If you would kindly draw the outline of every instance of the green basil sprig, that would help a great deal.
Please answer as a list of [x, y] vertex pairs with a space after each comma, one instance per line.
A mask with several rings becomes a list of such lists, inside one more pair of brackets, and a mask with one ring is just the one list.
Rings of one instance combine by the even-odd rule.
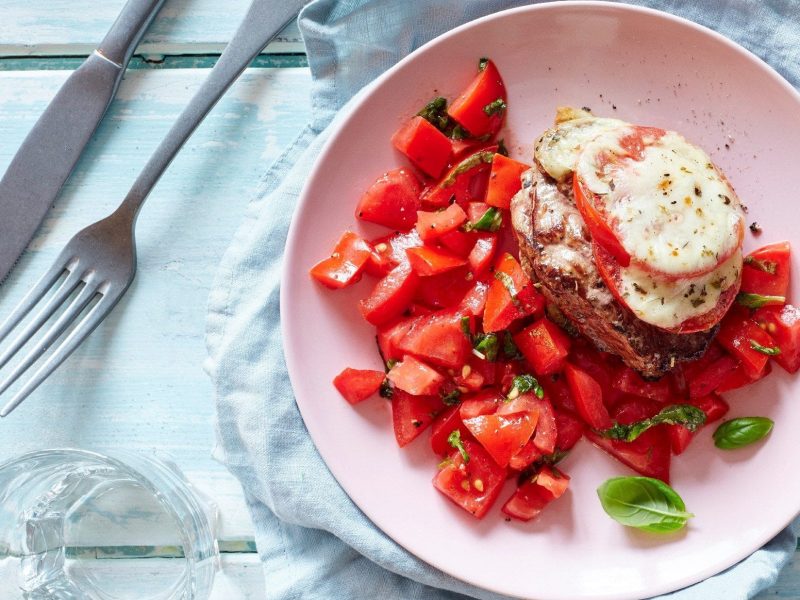
[[469, 463], [470, 457], [468, 453], [465, 448], [461, 439], [461, 431], [457, 429], [452, 431], [448, 438], [448, 442], [451, 447], [458, 450], [465, 464]]
[[773, 356], [781, 354], [781, 351], [779, 347], [774, 347], [764, 346], [752, 339], [749, 339], [749, 343], [751, 348], [756, 351], [769, 356]]
[[514, 377], [507, 398], [511, 400], [517, 397], [521, 394], [533, 391], [536, 397], [542, 399], [544, 396], [544, 391], [537, 379], [531, 375], [526, 373]]
[[604, 437], [616, 440], [631, 442], [638, 438], [641, 434], [652, 427], [660, 424], [683, 425], [693, 432], [705, 423], [706, 419], [705, 412], [694, 406], [686, 404], [668, 406], [652, 417], [626, 425], [616, 423], [610, 428], [600, 432]]
[[502, 214], [500, 210], [495, 207], [490, 207], [477, 221], [468, 223], [464, 227], [466, 231], [478, 231], [497, 232], [502, 225]]
[[721, 449], [737, 449], [759, 441], [768, 435], [773, 427], [774, 423], [771, 419], [764, 417], [743, 417], [730, 420], [723, 423], [717, 428], [713, 435], [714, 442], [717, 447]]
[[764, 295], [752, 293], [741, 292], [737, 294], [735, 301], [739, 304], [748, 308], [757, 309], [766, 306], [777, 306], [785, 304], [786, 300], [785, 296], [768, 295]]
[[684, 527], [693, 514], [686, 511], [685, 503], [675, 490], [665, 483], [657, 479], [639, 476], [611, 478], [604, 482], [597, 490], [602, 507], [609, 516], [623, 525], [655, 533], [665, 533], [675, 531]]

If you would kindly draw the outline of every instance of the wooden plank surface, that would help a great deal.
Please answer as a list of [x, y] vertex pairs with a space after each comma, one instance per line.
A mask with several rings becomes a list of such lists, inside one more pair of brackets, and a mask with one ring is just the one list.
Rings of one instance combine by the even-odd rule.
[[[39, 56], [86, 56], [103, 37], [126, 0], [3, 0], [0, 4], [0, 57]], [[149, 55], [206, 54], [219, 53], [231, 37], [251, 0], [168, 0], [145, 36], [136, 54]], [[293, 22], [264, 50], [268, 53], [302, 53], [304, 49], [298, 29]]]
[[[238, 482], [210, 457], [213, 440], [213, 390], [201, 366], [206, 358], [204, 334], [207, 297], [216, 265], [242, 219], [243, 209], [256, 190], [262, 171], [304, 126], [309, 113], [309, 72], [304, 69], [259, 69], [246, 72], [191, 139], [160, 182], [142, 212], [138, 226], [139, 271], [131, 289], [114, 312], [65, 365], [10, 417], [0, 421], [0, 461], [25, 451], [60, 446], [141, 450], [156, 448], [171, 454], [193, 483], [221, 506], [221, 538], [249, 538], [253, 531]], [[0, 290], [0, 314], [6, 315], [74, 233], [110, 212], [122, 198], [142, 166], [208, 70], [133, 71], [124, 79], [117, 100], [27, 253]], [[0, 73], [0, 173], [6, 166], [30, 127], [67, 76], [67, 71]]]

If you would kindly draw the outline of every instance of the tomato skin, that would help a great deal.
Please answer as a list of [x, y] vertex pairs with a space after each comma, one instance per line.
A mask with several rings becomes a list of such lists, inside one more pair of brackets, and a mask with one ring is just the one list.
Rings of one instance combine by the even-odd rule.
[[546, 395], [550, 400], [556, 410], [560, 412], [563, 411], [568, 413], [577, 414], [577, 407], [568, 386], [565, 378], [560, 373], [555, 375], [544, 377], [540, 379], [540, 383], [544, 389]]
[[623, 366], [618, 371], [615, 379], [613, 385], [616, 389], [624, 393], [631, 394], [639, 397], [648, 398], [664, 404], [669, 401], [672, 394], [668, 377], [663, 377], [657, 381], [646, 381], [635, 371], [629, 367]]
[[452, 204], [442, 211], [431, 212], [427, 211], [417, 211], [417, 217], [416, 228], [421, 239], [426, 242], [436, 239], [459, 228], [467, 219], [467, 215], [461, 207], [457, 204]]
[[417, 286], [419, 278], [413, 271], [408, 263], [399, 265], [377, 283], [369, 297], [360, 301], [359, 309], [363, 317], [372, 324], [377, 326], [387, 323], [401, 314], [410, 304]]
[[462, 266], [435, 275], [420, 277], [415, 293], [414, 299], [432, 308], [437, 309], [451, 308], [457, 306], [466, 294], [472, 289], [474, 278], [470, 276], [469, 266]]
[[573, 178], [573, 188], [575, 203], [591, 234], [593, 242], [604, 249], [617, 262], [623, 267], [628, 267], [632, 258], [623, 246], [601, 214], [594, 206], [591, 192], [585, 190], [577, 175]]
[[395, 364], [386, 376], [397, 388], [415, 396], [432, 395], [437, 394], [445, 380], [444, 376], [424, 363], [420, 362], [412, 356], [406, 356], [403, 360]]
[[498, 408], [503, 399], [496, 390], [490, 389], [464, 398], [459, 408], [459, 413], [462, 421], [479, 416], [484, 415], [493, 414]]
[[669, 434], [661, 425], [647, 431], [633, 442], [625, 442], [607, 439], [591, 430], [587, 430], [583, 433], [591, 442], [621, 462], [644, 476], [660, 479], [669, 484], [671, 449]]
[[[456, 203], [463, 206], [469, 202], [477, 200], [483, 200], [486, 190], [491, 167], [491, 161], [487, 162], [489, 156], [493, 156], [497, 149], [496, 145], [480, 149], [453, 166], [445, 174], [439, 181], [423, 190], [420, 197], [422, 204], [427, 207], [440, 208]], [[463, 172], [459, 172], [465, 161], [473, 161], [475, 165]]]
[[459, 430], [461, 435], [461, 439], [471, 439], [471, 435], [461, 419], [459, 411], [459, 406], [454, 406], [449, 408], [435, 420], [431, 428], [431, 436], [430, 441], [432, 450], [436, 455], [441, 456], [450, 453], [452, 448], [447, 440], [453, 431]]
[[525, 469], [543, 456], [543, 453], [537, 448], [532, 439], [531, 439], [519, 450], [511, 457], [508, 464], [509, 468], [517, 471], [521, 471]]
[[499, 131], [505, 116], [505, 111], [493, 117], [486, 114], [483, 108], [498, 99], [506, 100], [507, 96], [505, 85], [495, 64], [490, 60], [482, 71], [480, 71], [463, 93], [452, 102], [448, 110], [448, 114], [474, 137], [481, 137], [487, 135], [493, 135]]
[[338, 241], [330, 257], [324, 259], [312, 267], [309, 274], [320, 283], [332, 289], [339, 289], [350, 285], [360, 280], [362, 271], [368, 262], [372, 251], [368, 244], [355, 233], [346, 230]]
[[668, 425], [668, 430], [670, 441], [670, 446], [673, 454], [676, 455], [682, 454], [686, 449], [695, 435], [689, 429], [681, 425]]
[[406, 252], [412, 269], [421, 277], [427, 277], [444, 273], [465, 265], [465, 260], [435, 249], [425, 246], [407, 249]]
[[418, 317], [409, 317], [377, 328], [376, 337], [377, 342], [381, 356], [385, 361], [392, 360], [401, 360], [404, 355], [403, 351], [398, 348], [399, 343], [415, 322]]
[[[741, 290], [745, 292], [766, 295], [787, 296], [791, 268], [790, 263], [790, 243], [785, 241], [768, 245], [758, 249], [747, 255], [743, 269]], [[753, 265], [753, 260], [769, 262], [776, 269], [774, 274], [762, 270]]]
[[604, 430], [612, 427], [612, 422], [602, 398], [602, 390], [599, 384], [587, 373], [568, 363], [564, 367], [564, 371], [570, 391], [577, 408], [579, 414], [589, 426], [599, 430]]
[[[501, 491], [506, 478], [506, 471], [496, 463], [480, 444], [469, 439], [461, 441], [469, 457], [469, 462], [465, 463], [459, 451], [454, 449], [448, 456], [449, 460], [434, 477], [433, 486], [457, 505], [479, 519], [483, 517], [496, 500]], [[481, 483], [476, 486], [477, 480]]]
[[427, 175], [434, 178], [439, 177], [449, 162], [452, 154], [452, 147], [449, 138], [421, 116], [415, 116], [405, 124], [393, 135], [391, 140], [396, 149], [402, 153], [419, 169]]
[[334, 378], [333, 383], [336, 388], [343, 397], [351, 404], [356, 404], [365, 400], [378, 392], [386, 376], [382, 371], [346, 368]]
[[537, 517], [550, 502], [562, 496], [568, 486], [570, 477], [560, 471], [556, 472], [545, 465], [534, 477], [520, 485], [513, 495], [505, 504], [502, 509], [503, 513], [513, 518], [523, 521], [529, 521]]
[[513, 340], [528, 362], [532, 367], [537, 376], [547, 375], [560, 371], [563, 367], [569, 351], [570, 343], [569, 337], [556, 325], [550, 321], [546, 317], [542, 317], [531, 325], [513, 336]]
[[[514, 257], [507, 253], [499, 258], [496, 265], [496, 274], [494, 280], [490, 283], [483, 321], [484, 332], [495, 332], [508, 328], [511, 323], [516, 320], [543, 310], [545, 302], [543, 297], [533, 286], [531, 281]], [[516, 291], [516, 298], [512, 298], [510, 291], [500, 279], [498, 273], [504, 274], [513, 282], [513, 286]]]
[[557, 433], [556, 442], [556, 447], [558, 450], [565, 451], [572, 449], [582, 436], [585, 428], [583, 422], [579, 419], [566, 412], [554, 412]]
[[417, 319], [398, 343], [397, 347], [399, 351], [416, 357], [437, 366], [447, 368], [461, 368], [471, 351], [471, 345], [461, 329], [460, 319], [462, 315], [449, 311], [438, 311]]
[[444, 407], [439, 396], [415, 396], [395, 388], [391, 397], [393, 426], [397, 443], [401, 447], [406, 446], [420, 435], [442, 411]]
[[490, 172], [486, 198], [486, 204], [507, 210], [510, 206], [511, 199], [521, 188], [521, 175], [532, 167], [499, 154], [495, 154]]
[[386, 172], [371, 185], [362, 196], [356, 208], [355, 214], [357, 218], [384, 226], [393, 229], [407, 231], [415, 225], [416, 212], [421, 209], [420, 195], [421, 191], [421, 184], [414, 174], [410, 170], [401, 168]]
[[800, 368], [800, 309], [790, 304], [780, 307], [764, 307], [756, 311], [754, 318], [761, 328], [762, 324], [764, 329], [781, 350], [781, 354], [773, 357], [776, 362], [789, 373], [796, 373]]
[[718, 389], [729, 373], [736, 369], [738, 365], [738, 361], [727, 353], [712, 363], [705, 369], [697, 375], [688, 381], [689, 399], [695, 399], [703, 397]]
[[459, 310], [475, 317], [481, 316], [484, 312], [488, 291], [488, 285], [482, 281], [478, 281], [465, 295], [459, 303]]
[[539, 413], [531, 413], [522, 412], [509, 415], [494, 414], [478, 416], [462, 421], [473, 436], [484, 448], [499, 466], [506, 467], [511, 457], [523, 447], [531, 437], [536, 426], [536, 419]]
[[443, 247], [453, 254], [463, 258], [467, 258], [475, 245], [477, 237], [475, 233], [471, 232], [467, 232], [457, 229], [445, 234], [438, 238], [438, 243]]
[[557, 426], [555, 418], [555, 414], [551, 404], [547, 398], [541, 399], [534, 397], [533, 401], [539, 415], [533, 439], [533, 443], [542, 454], [550, 454], [555, 451], [557, 438]]
[[469, 254], [468, 259], [469, 264], [472, 271], [475, 276], [480, 276], [488, 269], [494, 257], [496, 251], [499, 245], [498, 237], [493, 234], [484, 234], [478, 236]]
[[729, 352], [739, 361], [745, 372], [752, 378], [756, 378], [764, 368], [770, 357], [753, 349], [750, 344], [750, 340], [767, 347], [771, 347], [774, 343], [771, 337], [745, 314], [739, 311], [731, 311], [722, 323], [716, 339]]
[[[689, 403], [704, 411], [706, 415], [706, 420], [704, 427], [715, 421], [721, 419], [729, 410], [728, 404], [719, 396], [712, 393], [700, 398], [692, 399]], [[692, 432], [684, 426], [680, 425], [667, 425], [667, 429], [673, 454], [677, 455], [683, 453], [694, 438], [696, 432]]]
[[423, 243], [416, 229], [412, 228], [409, 232], [400, 232], [379, 238], [371, 242], [374, 252], [378, 257], [371, 257], [371, 260], [380, 270], [374, 274], [378, 276], [384, 276], [393, 269], [400, 264], [409, 262], [406, 252], [407, 248], [421, 247]]

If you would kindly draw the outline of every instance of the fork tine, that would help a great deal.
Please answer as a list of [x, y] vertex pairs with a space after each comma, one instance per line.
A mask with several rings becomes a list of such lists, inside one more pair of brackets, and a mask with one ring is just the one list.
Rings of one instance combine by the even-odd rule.
[[68, 262], [64, 261], [60, 257], [41, 278], [37, 282], [31, 290], [26, 294], [13, 311], [0, 326], [0, 342], [2, 342], [7, 336], [32, 309], [55, 283], [65, 270], [73, 274], [74, 268], [77, 264], [77, 259], [73, 259]]
[[[32, 348], [24, 358], [0, 384], [0, 395], [9, 388], [59, 337], [89, 303], [98, 291], [97, 286], [87, 283], [87, 284], [43, 336]], [[4, 409], [0, 415], [8, 414]]]
[[116, 293], [114, 298], [107, 296], [108, 290], [95, 291], [101, 294], [100, 300], [81, 320], [75, 328], [63, 341], [54, 352], [37, 370], [34, 374], [5, 406], [0, 411], [0, 417], [5, 417], [17, 407], [31, 393], [57, 368], [61, 365], [95, 328], [99, 325], [115, 306], [121, 294]]
[[[0, 355], [0, 369], [4, 366], [31, 338], [68, 298], [80, 283], [81, 277], [76, 270], [71, 270], [66, 278], [45, 305], [24, 328]], [[29, 312], [35, 302], [41, 298], [33, 300], [25, 312]], [[0, 335], [0, 342], [4, 337]], [[25, 299], [20, 304], [25, 304]]]

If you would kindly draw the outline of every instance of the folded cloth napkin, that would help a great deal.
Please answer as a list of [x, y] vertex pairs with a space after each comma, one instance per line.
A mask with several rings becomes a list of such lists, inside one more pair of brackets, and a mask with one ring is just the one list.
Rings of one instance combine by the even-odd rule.
[[[218, 441], [215, 454], [242, 483], [255, 526], [257, 547], [264, 565], [268, 598], [426, 599], [499, 597], [455, 579], [418, 560], [377, 529], [350, 500], [327, 469], [309, 437], [294, 400], [284, 363], [279, 320], [279, 287], [282, 257], [290, 219], [304, 180], [329, 133], [331, 123], [352, 96], [393, 64], [422, 44], [457, 25], [498, 10], [527, 3], [509, 0], [314, 0], [302, 11], [299, 21], [313, 78], [312, 121], [266, 173], [261, 187], [222, 262], [210, 297], [207, 336], [210, 357], [207, 366], [216, 388]], [[792, 0], [723, 0], [708, 3], [673, 0], [652, 0], [641, 3], [689, 18], [730, 37], [759, 55], [797, 87], [800, 81], [800, 3]], [[704, 582], [668, 596], [675, 599], [746, 598], [771, 585], [796, 548], [797, 523], [740, 564]]]

